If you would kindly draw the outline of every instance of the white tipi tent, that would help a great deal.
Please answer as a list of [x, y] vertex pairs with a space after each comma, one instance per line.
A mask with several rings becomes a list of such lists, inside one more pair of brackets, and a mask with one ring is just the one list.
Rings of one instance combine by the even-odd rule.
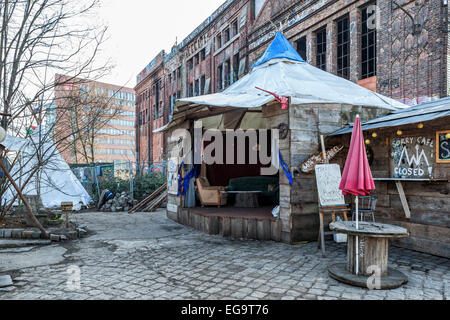
[[[39, 173], [39, 182], [41, 199], [45, 208], [60, 208], [62, 202], [72, 202], [74, 206], [74, 210], [79, 210], [82, 205], [88, 205], [91, 200], [89, 195], [80, 182], [73, 173], [56, 148], [49, 142], [43, 142], [40, 148], [44, 153], [44, 160], [48, 160]], [[36, 147], [39, 136], [38, 137], [39, 130], [28, 139], [13, 137], [8, 135], [3, 143], [7, 150], [20, 152], [18, 159], [19, 163], [12, 168], [10, 173], [19, 185], [21, 181], [26, 180], [37, 163]], [[37, 195], [37, 185], [36, 175], [34, 175], [23, 191], [25, 195]], [[12, 199], [15, 192], [11, 186], [3, 196], [2, 203]]]

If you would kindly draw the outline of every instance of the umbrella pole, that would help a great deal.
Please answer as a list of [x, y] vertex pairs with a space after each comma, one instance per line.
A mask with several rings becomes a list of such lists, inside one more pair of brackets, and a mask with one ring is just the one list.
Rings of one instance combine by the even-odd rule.
[[[356, 274], [357, 276], [359, 272], [359, 241], [358, 236], [355, 237], [356, 245], [355, 243], [356, 249], [356, 258], [355, 262]], [[356, 210], [356, 228], [358, 231], [359, 227], [359, 223], [358, 221], [359, 213], [359, 198], [357, 195], [355, 200]]]

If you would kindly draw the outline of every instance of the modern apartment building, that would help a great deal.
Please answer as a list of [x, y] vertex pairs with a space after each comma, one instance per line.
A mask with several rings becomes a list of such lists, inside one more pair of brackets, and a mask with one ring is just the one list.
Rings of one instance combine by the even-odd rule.
[[[73, 112], [68, 112], [64, 109], [71, 103], [69, 97], [78, 92], [88, 94], [92, 94], [101, 98], [107, 105], [104, 111], [99, 112], [99, 116], [103, 117], [104, 121], [97, 122], [99, 127], [95, 129], [94, 157], [93, 161], [96, 163], [114, 163], [118, 166], [120, 165], [128, 167], [128, 161], [136, 161], [135, 150], [135, 94], [133, 89], [105, 83], [80, 79], [64, 80], [65, 79], [70, 79], [66, 76], [57, 74], [55, 81], [65, 84], [56, 86], [55, 93], [54, 110], [51, 117], [56, 122], [55, 129], [55, 137], [67, 135], [67, 130], [72, 129], [71, 122], [73, 122], [75, 116]], [[64, 143], [58, 144], [62, 155], [66, 162], [70, 164], [83, 164], [87, 162], [80, 150], [79, 144], [74, 144], [71, 137]], [[85, 105], [78, 107], [82, 110], [88, 110], [92, 106]], [[87, 117], [81, 113], [76, 116], [80, 117]]]

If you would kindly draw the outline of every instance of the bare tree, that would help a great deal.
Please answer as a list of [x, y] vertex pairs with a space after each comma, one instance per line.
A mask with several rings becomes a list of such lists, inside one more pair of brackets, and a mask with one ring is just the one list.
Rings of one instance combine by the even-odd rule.
[[[34, 175], [39, 173], [42, 167], [50, 162], [57, 151], [56, 146], [66, 140], [71, 139], [91, 124], [87, 120], [74, 131], [66, 130], [65, 136], [60, 136], [56, 139], [51, 130], [41, 130], [49, 111], [48, 105], [54, 103], [53, 93], [57, 87], [72, 84], [80, 79], [97, 79], [110, 71], [111, 67], [109, 61], [98, 64], [95, 58], [106, 37], [107, 27], [94, 25], [86, 21], [95, 21], [92, 17], [99, 5], [99, 0], [82, 0], [78, 1], [64, 0], [0, 0], [0, 111], [2, 111], [1, 126], [6, 129], [9, 135], [23, 138], [31, 136], [28, 130], [31, 126], [40, 126], [30, 143], [38, 160], [27, 173], [17, 169], [13, 180], [22, 179], [19, 192], [23, 191]], [[62, 108], [57, 117], [56, 122], [70, 112], [71, 108]], [[54, 79], [55, 72], [66, 73], [69, 77]], [[16, 199], [16, 194], [13, 201], [3, 206], [8, 210]], [[0, 192], [4, 192], [6, 186], [2, 186]]]

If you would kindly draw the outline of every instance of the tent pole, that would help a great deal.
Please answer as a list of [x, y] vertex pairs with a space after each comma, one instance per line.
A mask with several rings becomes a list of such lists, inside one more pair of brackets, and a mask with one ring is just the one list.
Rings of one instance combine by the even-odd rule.
[[11, 176], [6, 168], [3, 163], [3, 161], [0, 161], [0, 167], [16, 191], [17, 191], [18, 195], [22, 201], [26, 210], [26, 211], [30, 218], [38, 229], [42, 232], [42, 234], [45, 238], [49, 238], [48, 237], [46, 230], [45, 230], [37, 219], [32, 212], [27, 200], [24, 198], [22, 193], [20, 189], [17, 185], [14, 180]]

